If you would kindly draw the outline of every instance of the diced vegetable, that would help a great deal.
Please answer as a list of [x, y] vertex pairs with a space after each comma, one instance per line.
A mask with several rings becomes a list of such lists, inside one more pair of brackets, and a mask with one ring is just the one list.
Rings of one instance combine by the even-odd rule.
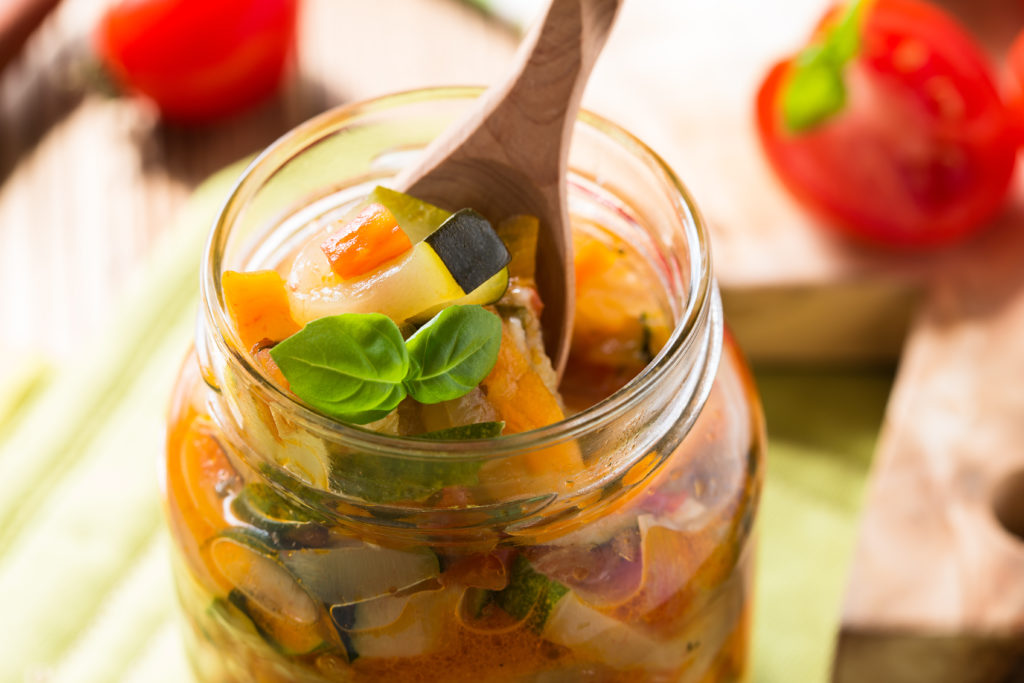
[[502, 339], [498, 359], [490, 374], [481, 383], [487, 399], [506, 423], [505, 434], [520, 433], [552, 424], [565, 417], [557, 398], [534, 369], [525, 353], [520, 349], [509, 322], [503, 320]]
[[[511, 323], [504, 321], [501, 347], [496, 365], [480, 385], [488, 400], [505, 423], [505, 434], [520, 433], [552, 424], [564, 418], [564, 414], [556, 396], [549, 388], [517, 343]], [[480, 477], [493, 491], [496, 497], [530, 493], [542, 487], [560, 490], [566, 488], [568, 479], [583, 468], [582, 457], [576, 442], [565, 442], [544, 449], [486, 463], [481, 468]]]
[[481, 215], [471, 209], [463, 209], [455, 213], [434, 232], [423, 240], [433, 248], [464, 292], [471, 293], [506, 266], [511, 258], [509, 252], [489, 222]]
[[401, 501], [423, 501], [446, 486], [470, 486], [479, 482], [480, 462], [441, 459], [427, 460], [398, 460], [368, 453], [350, 452], [334, 454], [331, 461], [330, 486], [332, 490], [377, 503], [389, 503]]
[[449, 302], [431, 307], [412, 317], [409, 321], [415, 324], [422, 324], [430, 319], [444, 308], [457, 305], [486, 305], [498, 301], [505, 293], [509, 284], [509, 272], [507, 268], [503, 268], [470, 293]]
[[522, 620], [528, 617], [531, 628], [537, 631], [542, 630], [554, 606], [567, 594], [568, 590], [564, 585], [536, 572], [525, 557], [519, 554], [512, 563], [507, 588], [492, 594], [493, 601], [516, 620]]
[[182, 551], [182, 560], [191, 572], [182, 571], [182, 575], [192, 573], [204, 592], [219, 592], [222, 585], [211, 571], [203, 550], [205, 542], [230, 524], [225, 514], [226, 500], [241, 489], [241, 480], [215, 435], [217, 431], [207, 418], [197, 416], [191, 406], [186, 406], [179, 420], [169, 428], [167, 438], [166, 496], [169, 504], [167, 511], [170, 523]]
[[419, 414], [425, 432], [437, 432], [464, 425], [479, 423], [491, 423], [499, 421], [497, 412], [487, 400], [481, 389], [478, 387], [459, 398], [434, 404], [417, 406]]
[[[216, 597], [208, 606], [205, 611], [205, 616], [215, 624], [218, 629], [225, 629], [229, 632], [240, 633], [259, 638], [265, 638], [247, 613], [234, 604], [238, 598], [233, 601], [229, 598]], [[243, 601], [245, 596], [240, 596]]]
[[425, 548], [399, 550], [353, 541], [351, 545], [321, 549], [300, 549], [281, 552], [281, 561], [320, 601], [332, 605], [348, 605], [396, 593], [439, 575], [440, 569], [437, 555]]
[[280, 563], [276, 553], [257, 535], [231, 530], [224, 533], [211, 541], [207, 549], [212, 567], [219, 576], [228, 594], [229, 602], [248, 616], [260, 634], [275, 648], [286, 653], [305, 653], [326, 646], [319, 622], [321, 609]]
[[343, 313], [383, 313], [399, 324], [409, 321], [422, 321], [441, 309], [456, 302], [486, 304], [499, 298], [507, 285], [507, 273], [501, 274], [509, 258], [507, 250], [488, 222], [477, 214], [465, 210], [452, 216], [424, 240], [414, 244], [413, 248], [358, 278], [343, 280], [333, 271], [319, 248], [308, 245], [294, 259], [288, 283], [289, 298], [295, 319], [304, 324], [316, 319]]
[[348, 632], [354, 632], [379, 629], [385, 628], [395, 623], [403, 614], [412, 594], [386, 595], [359, 603], [344, 605], [332, 605], [330, 612], [333, 623], [340, 630]]
[[327, 527], [316, 520], [312, 515], [289, 504], [280, 494], [265, 484], [255, 482], [246, 485], [238, 496], [231, 502], [231, 511], [241, 521], [267, 532], [277, 547], [288, 548], [304, 546], [309, 547], [323, 546], [329, 538], [329, 531]]
[[638, 669], [649, 671], [673, 671], [683, 666], [687, 660], [696, 656], [695, 651], [702, 646], [701, 633], [690, 633], [694, 640], [660, 640], [601, 612], [585, 604], [575, 595], [570, 593], [552, 607], [549, 617], [543, 627], [542, 634], [545, 639], [569, 648], [583, 657], [592, 658], [619, 670]]
[[314, 623], [319, 615], [316, 604], [281, 563], [278, 554], [257, 535], [231, 529], [212, 539], [207, 550], [212, 565], [220, 574], [229, 586], [241, 592], [250, 600], [270, 612], [300, 623]]
[[573, 338], [568, 367], [560, 388], [563, 399], [570, 408], [581, 409], [593, 404], [595, 398], [604, 398], [623, 386], [640, 372], [667, 342], [672, 330], [667, 309], [658, 296], [658, 289], [650, 284], [655, 275], [645, 270], [642, 259], [622, 239], [584, 223], [574, 236], [576, 287], [576, 310], [573, 325]]
[[413, 244], [420, 242], [440, 227], [452, 214], [445, 210], [406, 194], [378, 185], [368, 196], [368, 202], [382, 204], [392, 213], [401, 227]]
[[250, 598], [243, 591], [236, 590], [229, 593], [228, 602], [249, 618], [258, 633], [275, 649], [284, 654], [304, 654], [329, 648], [330, 644], [324, 639], [319, 622], [306, 623], [298, 621], [269, 610], [264, 606]]
[[[635, 596], [640, 589], [643, 577], [643, 564], [641, 556], [641, 544], [635, 520], [631, 515], [617, 515], [613, 514], [552, 540], [551, 543], [531, 548], [529, 558], [535, 570], [554, 580], [564, 583], [587, 603], [604, 610], [621, 605]], [[617, 530], [614, 536], [608, 536], [608, 528]], [[594, 530], [595, 525], [605, 529]]]
[[441, 577], [441, 583], [446, 586], [456, 585], [475, 588], [482, 588], [491, 591], [500, 591], [506, 588], [509, 582], [509, 576], [504, 562], [499, 554], [493, 553], [475, 553], [458, 559], [448, 565]]
[[257, 343], [257, 348], [253, 355], [255, 361], [263, 370], [268, 377], [276, 384], [286, 390], [290, 388], [287, 380], [270, 353], [271, 346], [264, 346], [260, 347]]
[[490, 422], [483, 422], [457, 426], [418, 435], [416, 438], [435, 440], [468, 440], [489, 439], [501, 436], [505, 424], [499, 420]]
[[202, 539], [215, 531], [227, 527], [225, 516], [225, 499], [240, 487], [240, 479], [219, 441], [215, 438], [212, 426], [204, 420], [193, 420], [190, 427], [183, 436], [181, 465], [182, 465], [181, 479], [172, 484], [184, 488], [188, 497], [178, 499], [183, 513], [192, 533]]
[[[296, 319], [303, 324], [324, 317], [345, 313], [365, 313], [378, 312], [386, 315], [399, 324], [427, 310], [460, 298], [465, 295], [433, 249], [421, 242], [405, 254], [358, 279], [343, 281], [334, 274], [321, 254], [322, 263], [311, 263], [304, 267], [294, 269], [289, 281], [289, 296]], [[314, 285], [309, 287], [301, 280], [308, 279], [306, 269], [312, 269]]]
[[508, 267], [510, 277], [518, 278], [531, 285], [535, 275], [539, 221], [535, 216], [527, 215], [515, 215], [504, 220], [497, 226], [497, 233], [509, 250], [511, 257]]
[[328, 482], [328, 468], [329, 456], [323, 439], [304, 428], [298, 426], [291, 420], [287, 410], [266, 402], [262, 397], [240, 386], [234, 375], [227, 375], [228, 391], [238, 398], [238, 404], [247, 438], [251, 440], [257, 453], [272, 457], [276, 463], [300, 480], [312, 486], [325, 487]]
[[375, 203], [365, 208], [353, 219], [344, 224], [320, 245], [333, 271], [343, 279], [350, 279], [363, 275], [412, 248], [412, 243], [391, 212], [383, 204]]
[[400, 617], [387, 625], [376, 628], [362, 628], [375, 621], [387, 621], [396, 603], [388, 607], [381, 606], [379, 610], [387, 614], [375, 613], [376, 608], [366, 607], [356, 611], [338, 611], [335, 624], [352, 660], [358, 657], [401, 658], [431, 653], [443, 646], [443, 635], [445, 631], [445, 616], [453, 612], [455, 595], [450, 591], [440, 590], [429, 590], [415, 593], [409, 597]]
[[227, 308], [243, 345], [247, 350], [264, 339], [280, 341], [299, 330], [299, 326], [292, 317], [289, 300], [283, 279], [276, 271], [265, 270], [249, 272], [225, 271], [222, 277], [222, 287]]

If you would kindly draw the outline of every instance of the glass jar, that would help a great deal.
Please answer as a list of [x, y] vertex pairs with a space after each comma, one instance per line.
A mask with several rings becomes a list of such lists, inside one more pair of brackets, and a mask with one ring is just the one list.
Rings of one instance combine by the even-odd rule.
[[[732, 681], [746, 677], [751, 607], [752, 525], [761, 486], [764, 427], [751, 377], [724, 326], [704, 227], [690, 196], [661, 160], [633, 136], [591, 113], [580, 114], [570, 157], [570, 210], [575, 230], [604, 232], [640, 266], [628, 277], [659, 305], [669, 323], [656, 355], [644, 326], [644, 347], [653, 357], [625, 385], [549, 427], [488, 440], [435, 441], [376, 433], [325, 419], [272, 382], [237, 338], [224, 307], [221, 273], [279, 265], [322, 217], [334, 215], [392, 177], [478, 97], [477, 89], [447, 88], [398, 94], [328, 112], [289, 132], [252, 163], [232, 191], [215, 224], [202, 267], [202, 304], [194, 350], [182, 369], [171, 404], [166, 463], [167, 512], [175, 544], [175, 573], [194, 670], [203, 681], [553, 681], [557, 680]], [[577, 322], [581, 341], [574, 346], [563, 387], [578, 399], [605, 383], [587, 371], [584, 356], [602, 345], [600, 325]]]

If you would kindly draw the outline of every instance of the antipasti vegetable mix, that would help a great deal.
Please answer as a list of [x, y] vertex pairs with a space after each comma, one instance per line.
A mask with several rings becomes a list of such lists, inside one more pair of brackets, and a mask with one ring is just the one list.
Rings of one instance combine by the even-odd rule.
[[534, 268], [538, 223], [533, 216], [483, 216], [470, 207], [438, 207], [388, 188], [392, 176], [477, 95], [473, 90], [445, 89], [402, 94], [331, 112], [287, 134], [250, 167], [221, 211], [203, 267], [203, 301], [194, 353], [186, 359], [172, 403], [166, 463], [167, 512], [176, 545], [176, 574], [194, 669], [204, 681], [742, 680], [747, 667], [753, 520], [760, 488], [763, 428], [750, 378], [724, 326], [701, 220], [685, 190], [652, 151], [615, 126], [585, 113], [577, 124], [570, 161], [577, 306], [571, 355], [560, 383], [545, 354]]

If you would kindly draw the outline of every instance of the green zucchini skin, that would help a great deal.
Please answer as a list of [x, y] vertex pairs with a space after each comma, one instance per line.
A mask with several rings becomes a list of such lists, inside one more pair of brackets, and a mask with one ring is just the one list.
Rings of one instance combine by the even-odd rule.
[[329, 614], [338, 636], [345, 650], [350, 663], [359, 657], [359, 653], [349, 632], [351, 628], [355, 625], [356, 611], [356, 605], [335, 605], [330, 608]]
[[445, 265], [460, 288], [466, 293], [470, 293], [505, 267], [511, 259], [510, 253], [488, 220], [472, 209], [463, 209], [454, 213], [435, 231], [426, 237], [425, 241], [437, 254]]
[[251, 606], [248, 598], [241, 591], [234, 589], [228, 595], [227, 602], [241, 612], [252, 624], [255, 630], [271, 648], [287, 656], [307, 654], [327, 651], [331, 649], [330, 643], [319, 637], [311, 637], [303, 647], [291, 647], [279, 640], [274, 621], [269, 619]]
[[536, 571], [523, 555], [518, 554], [512, 564], [508, 586], [502, 590], [491, 593], [491, 600], [517, 620], [529, 619], [529, 627], [538, 633], [542, 630], [555, 604], [570, 591], [566, 586]]
[[284, 498], [270, 487], [260, 483], [249, 483], [231, 503], [231, 511], [241, 521], [265, 533], [264, 542], [277, 549], [294, 549], [306, 547], [323, 547], [329, 542], [330, 534], [328, 528], [309, 515], [288, 505]]

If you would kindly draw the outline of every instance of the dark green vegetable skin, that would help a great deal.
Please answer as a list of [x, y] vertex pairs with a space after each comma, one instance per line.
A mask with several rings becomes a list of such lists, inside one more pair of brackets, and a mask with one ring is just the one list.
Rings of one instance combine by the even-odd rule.
[[356, 610], [356, 605], [335, 605], [330, 608], [330, 615], [332, 622], [345, 650], [349, 660], [351, 662], [358, 658], [359, 654], [348, 631], [353, 628], [355, 624]]
[[463, 209], [456, 212], [425, 240], [438, 255], [462, 290], [470, 293], [508, 264], [511, 259], [510, 253], [487, 219], [473, 209]]
[[[332, 489], [376, 503], [389, 503], [401, 501], [423, 501], [447, 486], [469, 486], [477, 484], [481, 461], [398, 460], [373, 454], [353, 452], [334, 454], [331, 461], [330, 485]], [[416, 438], [432, 440], [469, 440], [494, 438], [501, 435], [505, 422], [484, 422], [450, 428], [420, 435]]]
[[528, 619], [529, 628], [537, 632], [541, 631], [555, 605], [569, 590], [566, 586], [536, 571], [525, 557], [519, 554], [513, 562], [508, 586], [501, 591], [493, 592], [490, 597], [492, 601], [517, 620]]
[[263, 539], [270, 546], [280, 549], [295, 549], [303, 547], [322, 547], [327, 543], [329, 536], [328, 528], [311, 515], [292, 506], [279, 494], [270, 487], [261, 483], [251, 483], [246, 485], [236, 498], [231, 502], [232, 513], [241, 521], [265, 532], [268, 536]]

